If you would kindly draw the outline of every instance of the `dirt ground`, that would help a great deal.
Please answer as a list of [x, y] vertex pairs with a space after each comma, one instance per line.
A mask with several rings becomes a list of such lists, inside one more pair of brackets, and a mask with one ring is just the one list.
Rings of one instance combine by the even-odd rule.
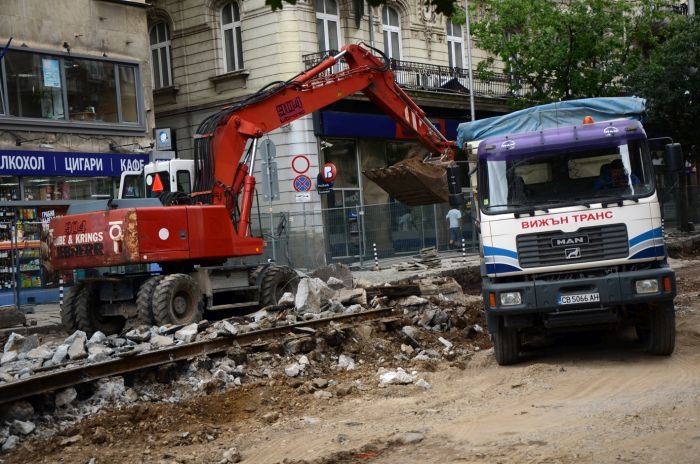
[[[529, 351], [521, 364], [505, 367], [497, 366], [486, 335], [467, 340], [464, 336], [449, 338], [454, 343], [466, 343], [475, 348], [434, 361], [417, 362], [397, 359], [402, 341], [377, 328], [372, 338], [351, 341], [344, 349], [357, 362], [357, 370], [335, 371], [318, 366], [315, 377], [267, 379], [174, 404], [146, 403], [94, 415], [48, 440], [25, 442], [20, 449], [0, 455], [2, 463], [282, 463], [288, 464], [355, 463], [642, 463], [646, 462], [695, 463], [700, 455], [700, 260], [672, 260], [678, 279], [676, 351], [669, 357], [655, 357], [645, 354], [630, 332], [607, 335], [601, 340], [582, 339], [561, 341]], [[414, 384], [379, 386], [377, 371], [381, 367], [413, 370], [430, 385], [429, 389]], [[319, 377], [334, 381], [328, 388], [317, 388]]]

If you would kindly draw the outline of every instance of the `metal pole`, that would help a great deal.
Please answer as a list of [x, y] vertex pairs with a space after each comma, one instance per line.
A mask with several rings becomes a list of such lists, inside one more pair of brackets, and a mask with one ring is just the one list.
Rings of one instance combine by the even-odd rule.
[[468, 0], [465, 0], [465, 14], [466, 24], [467, 46], [468, 70], [469, 89], [470, 101], [471, 120], [474, 121], [476, 118], [475, 113], [474, 90], [473, 84], [472, 59], [472, 55], [471, 36], [470, 31], [469, 6]]
[[373, 48], [376, 47], [375, 42], [375, 36], [373, 26], [373, 21], [374, 21], [373, 17], [372, 6], [368, 4], [368, 14], [369, 30], [370, 44]]
[[13, 265], [15, 278], [13, 283], [16, 308], [18, 312], [21, 312], [20, 293], [21, 278], [20, 267], [20, 258], [19, 245], [17, 233], [17, 225], [16, 218], [13, 218], [11, 225], [11, 248], [13, 252]]

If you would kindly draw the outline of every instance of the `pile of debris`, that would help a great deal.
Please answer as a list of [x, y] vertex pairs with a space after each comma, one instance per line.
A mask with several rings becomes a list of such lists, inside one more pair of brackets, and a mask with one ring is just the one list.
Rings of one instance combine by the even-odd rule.
[[[277, 306], [264, 308], [250, 315], [210, 323], [206, 321], [185, 326], [136, 327], [120, 335], [105, 335], [98, 332], [89, 337], [83, 332], [77, 331], [64, 339], [41, 344], [37, 335], [22, 336], [13, 332], [5, 343], [0, 364], [0, 384], [18, 381], [47, 370], [73, 367], [222, 336], [230, 337], [260, 329], [343, 314], [353, 314], [379, 307], [391, 307], [401, 316], [402, 326], [394, 335], [399, 341], [394, 359], [399, 363], [415, 363], [454, 354], [455, 350], [468, 350], [466, 345], [456, 347], [444, 337], [432, 334], [448, 333], [465, 340], [482, 334], [479, 297], [464, 295], [453, 278], [435, 277], [406, 283], [410, 295], [393, 293], [384, 286], [375, 286], [348, 288], [343, 280], [332, 276], [325, 281], [315, 277], [305, 277], [301, 279], [296, 295], [285, 294]], [[173, 402], [189, 396], [238, 387], [248, 382], [279, 377], [307, 378], [318, 384], [312, 388], [320, 396], [333, 395], [334, 381], [318, 381], [329, 368], [331, 372], [354, 369], [353, 351], [346, 344], [369, 338], [378, 331], [368, 323], [346, 329], [328, 328], [325, 333], [312, 332], [308, 338], [277, 342], [249, 354], [234, 344], [225, 357], [203, 357], [179, 367], [180, 373], [168, 388], [146, 376], [143, 381], [125, 385], [123, 377], [111, 377], [94, 382], [87, 393], [71, 387], [45, 395], [39, 408], [35, 402], [21, 400], [1, 407], [0, 412], [5, 421], [0, 427], [0, 441], [3, 450], [13, 449], [23, 438], [52, 435], [68, 423], [75, 422], [103, 408], [139, 402]], [[419, 374], [390, 369], [377, 374], [383, 384], [421, 381]], [[422, 331], [431, 335], [429, 344]], [[390, 330], [383, 325], [379, 330]]]

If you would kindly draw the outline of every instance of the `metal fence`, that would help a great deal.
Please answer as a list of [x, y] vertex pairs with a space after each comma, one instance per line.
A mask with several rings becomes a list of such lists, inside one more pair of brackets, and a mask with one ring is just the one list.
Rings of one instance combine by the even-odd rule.
[[[449, 247], [449, 231], [446, 215], [450, 206], [443, 204], [408, 208], [400, 203], [389, 203], [345, 208], [317, 209], [310, 211], [267, 214], [263, 213], [253, 218], [253, 233], [265, 237], [267, 243], [264, 258], [301, 269], [313, 269], [329, 263], [342, 263], [370, 267], [374, 265], [374, 259], [415, 255], [423, 248], [434, 248], [438, 251], [447, 251]], [[463, 213], [461, 230], [464, 241], [464, 249], [470, 253], [478, 250], [477, 238], [470, 215]], [[460, 243], [456, 250], [463, 250]]]
[[[469, 94], [470, 86], [468, 75], [469, 70], [465, 68], [453, 67], [395, 59], [391, 58], [388, 63], [395, 76], [396, 83], [403, 88], [410, 90], [420, 90], [443, 93]], [[489, 72], [487, 79], [481, 79], [474, 70], [472, 74], [473, 93], [477, 96], [492, 98], [513, 98], [529, 92], [531, 87], [525, 83], [516, 83], [507, 75], [494, 71]], [[333, 50], [303, 55], [303, 60], [307, 70], [318, 64], [326, 57], [335, 55], [339, 52]], [[347, 63], [341, 61], [323, 74], [348, 69]], [[516, 93], [512, 89], [518, 89]]]
[[[379, 259], [416, 256], [421, 249], [433, 247], [439, 252], [449, 250], [449, 230], [446, 215], [449, 208], [448, 204], [440, 204], [410, 208], [400, 203], [391, 203], [340, 208], [322, 209], [310, 205], [308, 211], [253, 215], [253, 232], [266, 238], [267, 245], [263, 258], [304, 270], [314, 269], [326, 264], [343, 263], [368, 268], [374, 266], [375, 257]], [[700, 224], [700, 181], [698, 174], [693, 172], [683, 178], [659, 175], [658, 192], [666, 230], [689, 232], [695, 230], [695, 224]], [[463, 210], [461, 229], [465, 252], [478, 252], [478, 239], [471, 215]], [[259, 261], [260, 257], [252, 258]]]

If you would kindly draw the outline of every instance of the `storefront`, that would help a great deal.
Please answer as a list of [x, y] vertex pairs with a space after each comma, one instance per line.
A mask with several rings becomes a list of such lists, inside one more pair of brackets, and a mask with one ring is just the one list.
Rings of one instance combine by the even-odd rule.
[[[324, 210], [324, 228], [326, 232], [327, 258], [331, 260], [356, 257], [361, 254], [367, 254], [371, 243], [386, 253], [401, 253], [437, 245], [435, 237], [443, 232], [444, 222], [442, 212], [433, 208], [409, 207], [398, 202], [361, 174], [366, 170], [388, 166], [413, 156], [426, 156], [426, 150], [410, 131], [405, 130], [387, 115], [334, 111], [320, 111], [314, 118], [316, 135], [322, 138], [322, 158], [319, 163], [333, 163], [337, 169], [337, 175], [333, 183], [332, 193], [321, 195], [321, 203]], [[457, 127], [461, 121], [448, 118], [430, 118], [434, 125], [448, 140], [455, 140]], [[409, 223], [417, 225], [409, 227], [404, 220], [409, 217], [416, 218]], [[465, 165], [464, 178], [467, 178]]]
[[0, 197], [3, 201], [62, 200], [85, 200], [111, 197], [116, 191], [122, 171], [139, 171], [148, 161], [150, 157], [146, 154], [89, 153], [14, 150], [0, 150]]
[[41, 236], [52, 217], [65, 214], [69, 205], [73, 202], [111, 197], [115, 195], [121, 173], [128, 170], [140, 170], [149, 159], [147, 154], [130, 154], [55, 152], [11, 150], [0, 150], [0, 305], [12, 305], [17, 303], [26, 304], [59, 301], [59, 277], [68, 285], [72, 279], [72, 273], [60, 275], [52, 270], [44, 259], [48, 250], [41, 248]]

